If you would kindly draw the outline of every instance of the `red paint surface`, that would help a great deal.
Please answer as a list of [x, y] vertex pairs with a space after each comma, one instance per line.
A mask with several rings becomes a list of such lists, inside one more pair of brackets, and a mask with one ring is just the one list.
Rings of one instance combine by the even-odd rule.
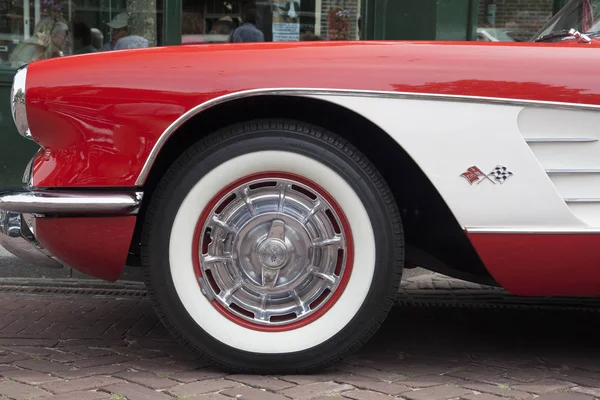
[[491, 234], [469, 233], [468, 237], [490, 273], [501, 286], [514, 294], [526, 296], [600, 296], [600, 259], [597, 252], [600, 247], [600, 234]]
[[558, 43], [412, 42], [316, 42], [208, 45], [160, 47], [130, 51], [117, 51], [50, 59], [30, 64], [27, 83], [27, 113], [33, 135], [45, 149], [35, 160], [34, 179], [36, 186], [51, 187], [133, 186], [154, 144], [167, 127], [180, 116], [195, 106], [216, 97], [241, 90], [278, 87], [329, 88], [436, 93], [593, 104], [600, 105], [600, 80], [595, 80], [599, 39], [592, 45], [578, 45], [571, 41]]
[[298, 329], [313, 322], [325, 314], [339, 299], [343, 293], [351, 276], [354, 259], [354, 246], [352, 233], [347, 218], [333, 197], [319, 185], [305, 178], [295, 174], [279, 172], [263, 172], [265, 173], [254, 174], [240, 179], [228, 185], [213, 197], [202, 212], [195, 229], [192, 248], [192, 256], [194, 268], [197, 278], [202, 276], [199, 250], [203, 233], [202, 229], [212, 210], [235, 188], [257, 179], [289, 179], [302, 184], [316, 192], [330, 204], [341, 223], [341, 229], [344, 234], [347, 247], [345, 264], [339, 285], [328, 300], [323, 304], [311, 315], [299, 321], [275, 326], [266, 326], [252, 323], [231, 312], [215, 300], [211, 303], [225, 317], [239, 325], [254, 330], [268, 332], [280, 332]]
[[42, 245], [61, 261], [70, 267], [81, 272], [100, 279], [111, 281], [115, 281], [122, 275], [127, 257], [136, 221], [135, 216], [127, 216], [123, 217], [85, 218], [37, 218], [35, 232], [37, 238]]

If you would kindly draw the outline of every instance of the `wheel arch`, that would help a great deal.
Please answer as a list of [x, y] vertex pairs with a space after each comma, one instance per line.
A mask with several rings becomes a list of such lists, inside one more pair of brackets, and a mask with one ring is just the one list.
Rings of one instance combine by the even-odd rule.
[[[144, 215], [146, 205], [164, 173], [180, 154], [201, 138], [217, 130], [236, 123], [257, 119], [272, 118], [297, 120], [323, 127], [343, 137], [363, 152], [377, 167], [390, 187], [402, 214], [406, 244], [406, 268], [417, 266], [459, 278], [486, 284], [496, 284], [482, 263], [454, 216], [437, 190], [407, 152], [389, 135], [377, 125], [363, 116], [342, 106], [321, 99], [292, 95], [266, 94], [213, 102], [212, 107], [198, 107], [198, 112], [179, 125], [165, 141], [149, 169], [144, 185], [144, 198], [139, 216]], [[129, 265], [138, 265], [140, 234], [143, 216], [138, 221], [130, 249]]]

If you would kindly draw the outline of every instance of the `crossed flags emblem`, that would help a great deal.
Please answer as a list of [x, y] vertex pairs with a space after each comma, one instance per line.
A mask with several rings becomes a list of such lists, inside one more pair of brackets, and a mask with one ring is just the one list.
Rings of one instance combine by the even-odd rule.
[[465, 171], [460, 176], [464, 178], [472, 185], [475, 183], [480, 184], [483, 180], [488, 180], [494, 184], [498, 183], [503, 184], [507, 179], [514, 174], [505, 167], [501, 165], [497, 165], [490, 173], [486, 174], [480, 169], [476, 166], [472, 166]]

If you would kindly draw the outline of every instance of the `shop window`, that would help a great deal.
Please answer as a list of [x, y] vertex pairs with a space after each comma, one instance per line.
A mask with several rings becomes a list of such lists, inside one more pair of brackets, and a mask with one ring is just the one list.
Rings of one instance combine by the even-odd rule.
[[189, 0], [183, 0], [182, 43], [189, 44], [239, 42], [257, 42], [266, 41], [271, 42], [313, 40], [360, 40], [360, 20], [361, 0]]
[[477, 35], [477, 41], [521, 42], [534, 40], [545, 34], [573, 28], [582, 32], [596, 32], [600, 30], [596, 24], [600, 17], [600, 0], [479, 0]]
[[162, 18], [163, 0], [0, 0], [0, 67], [13, 69], [32, 61], [93, 52], [162, 45]]
[[518, 42], [523, 41], [527, 41], [553, 16], [553, 10], [554, 0], [533, 0], [529, 1], [517, 0], [480, 0], [479, 5], [477, 34], [478, 40], [485, 41]]

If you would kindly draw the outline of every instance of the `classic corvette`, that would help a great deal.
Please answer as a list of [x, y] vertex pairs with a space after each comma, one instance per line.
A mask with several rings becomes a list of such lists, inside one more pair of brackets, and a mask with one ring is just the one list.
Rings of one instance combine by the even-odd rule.
[[52, 267], [68, 266], [103, 280], [119, 280], [125, 265], [141, 266], [159, 317], [176, 338], [199, 355], [227, 370], [263, 373], [316, 371], [355, 351], [373, 335], [390, 310], [404, 269], [419, 266], [467, 280], [499, 286], [519, 296], [599, 296], [600, 290], [600, 82], [595, 69], [600, 58], [600, 37], [567, 30], [522, 43], [369, 41], [238, 44], [164, 47], [82, 55], [34, 62], [17, 71], [12, 92], [13, 118], [20, 134], [41, 146], [24, 172], [22, 188], [8, 188], [0, 194], [1, 245], [30, 263]]

